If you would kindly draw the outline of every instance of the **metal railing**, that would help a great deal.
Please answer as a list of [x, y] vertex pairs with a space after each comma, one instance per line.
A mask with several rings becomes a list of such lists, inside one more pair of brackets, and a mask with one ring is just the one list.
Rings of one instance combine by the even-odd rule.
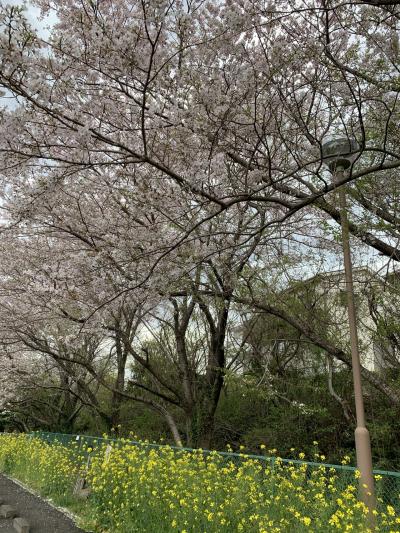
[[[343, 490], [348, 486], [356, 483], [356, 468], [352, 466], [313, 462], [299, 459], [293, 459], [279, 458], [275, 456], [269, 456], [239, 453], [195, 449], [183, 447], [167, 446], [177, 453], [202, 453], [205, 458], [211, 454], [217, 454], [227, 461], [231, 461], [239, 464], [244, 461], [249, 459], [258, 461], [263, 464], [270, 466], [273, 472], [276, 464], [292, 466], [307, 465], [306, 477], [310, 479], [315, 471], [323, 469], [328, 473], [335, 473], [337, 477], [336, 485], [339, 490]], [[50, 444], [60, 444], [68, 447], [73, 441], [77, 443], [82, 450], [90, 446], [94, 451], [103, 444], [110, 444], [117, 447], [127, 444], [147, 449], [163, 449], [166, 445], [151, 443], [147, 443], [133, 440], [98, 437], [85, 435], [39, 432], [31, 432], [30, 436], [38, 438]], [[400, 472], [381, 470], [374, 470], [376, 495], [378, 500], [378, 504], [391, 505], [400, 513]]]

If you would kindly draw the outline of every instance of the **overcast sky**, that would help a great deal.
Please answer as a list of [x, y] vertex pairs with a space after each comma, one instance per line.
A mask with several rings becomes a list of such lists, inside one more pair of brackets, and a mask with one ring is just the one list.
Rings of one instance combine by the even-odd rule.
[[[25, 2], [21, 0], [0, 0], [0, 5], [26, 6], [26, 16], [31, 24], [38, 32], [40, 37], [46, 39], [49, 34], [48, 26], [54, 24], [57, 19], [56, 19], [55, 15], [51, 15], [42, 20], [40, 17], [40, 9], [32, 5], [29, 1]], [[5, 96], [0, 96], [0, 107], [5, 106], [14, 110], [17, 105], [16, 100], [12, 97], [8, 91], [5, 91]]]
[[37, 29], [41, 37], [46, 38], [49, 33], [46, 27], [52, 24], [56, 21], [56, 17], [53, 15], [47, 16], [44, 20], [40, 20], [40, 9], [32, 5], [32, 3], [28, 1], [25, 2], [21, 0], [0, 0], [1, 5], [10, 5], [21, 6], [26, 5], [27, 7], [26, 14], [29, 21], [33, 27]]

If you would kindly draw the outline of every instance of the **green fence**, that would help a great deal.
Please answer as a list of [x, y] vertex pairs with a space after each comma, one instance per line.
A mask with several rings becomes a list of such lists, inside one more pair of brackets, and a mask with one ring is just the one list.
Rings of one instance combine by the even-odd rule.
[[[375, 487], [378, 504], [391, 505], [395, 508], [397, 512], [400, 512], [400, 472], [378, 470], [374, 470], [376, 485]], [[344, 489], [349, 485], [355, 483], [355, 476], [356, 468], [348, 465], [339, 465], [324, 463], [319, 463], [302, 460], [279, 458], [279, 462], [284, 465], [307, 465], [307, 477], [312, 477], [313, 473], [321, 469], [325, 469], [327, 473], [335, 473], [337, 477], [337, 485], [338, 489]], [[50, 444], [57, 444], [68, 445], [74, 442], [78, 443], [79, 448], [91, 447], [94, 451], [102, 444], [110, 444], [117, 447], [122, 444], [120, 440], [111, 438], [104, 438], [84, 435], [38, 432], [34, 432], [29, 434]], [[278, 460], [276, 457], [227, 452], [216, 452], [227, 461], [238, 463], [248, 459], [256, 460], [265, 465], [269, 464], [272, 470]], [[133, 446], [150, 449], [159, 449], [164, 447], [164, 445], [140, 442], [133, 440], [129, 440], [128, 443]], [[176, 453], [199, 452], [190, 448], [182, 448], [170, 446]], [[211, 453], [216, 453], [209, 450], [202, 450], [201, 453], [206, 457]], [[124, 439], [123, 443], [125, 446], [128, 442]]]

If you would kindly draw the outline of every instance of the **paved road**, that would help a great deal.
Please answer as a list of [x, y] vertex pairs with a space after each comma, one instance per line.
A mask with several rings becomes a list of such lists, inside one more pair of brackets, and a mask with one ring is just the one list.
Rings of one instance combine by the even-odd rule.
[[[46, 502], [27, 491], [11, 480], [0, 474], [0, 498], [5, 504], [12, 505], [17, 511], [18, 516], [25, 518], [31, 525], [31, 533], [83, 533], [83, 531], [76, 526], [71, 519], [55, 509]], [[16, 533], [11, 525], [13, 521], [0, 518], [0, 533]]]
[[0, 517], [0, 533], [16, 533], [16, 531], [13, 527], [12, 524], [12, 520], [5, 519], [1, 519]]

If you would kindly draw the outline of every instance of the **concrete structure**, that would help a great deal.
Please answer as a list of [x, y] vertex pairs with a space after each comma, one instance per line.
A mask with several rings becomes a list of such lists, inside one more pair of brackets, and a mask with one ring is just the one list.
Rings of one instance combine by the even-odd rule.
[[[394, 348], [386, 344], [379, 333], [374, 314], [373, 307], [379, 306], [382, 311], [385, 307], [385, 298], [388, 302], [397, 296], [390, 291], [389, 281], [377, 275], [367, 268], [361, 267], [353, 269], [353, 277], [356, 313], [357, 317], [358, 335], [361, 364], [369, 370], [379, 372], [390, 366], [390, 359], [400, 360], [400, 354], [396, 354]], [[323, 308], [323, 315], [318, 317], [322, 322], [326, 320], [326, 333], [334, 339], [336, 344], [340, 344], [344, 348], [349, 346], [349, 332], [347, 314], [347, 297], [344, 271], [339, 270], [316, 275], [303, 282], [305, 288], [312, 286], [315, 293], [314, 298], [319, 300], [319, 308]]]
[[[393, 273], [381, 277], [366, 267], [360, 267], [353, 270], [355, 299], [361, 364], [369, 370], [375, 372], [381, 372], [391, 368], [400, 367], [400, 275]], [[279, 306], [287, 309], [333, 344], [342, 348], [350, 354], [350, 342], [347, 307], [347, 297], [344, 270], [337, 270], [317, 274], [305, 280], [292, 280], [286, 289], [275, 295]], [[248, 352], [247, 361], [256, 361], [258, 369], [268, 371], [267, 367], [271, 364], [276, 369], [279, 357], [283, 362], [282, 368], [295, 369], [307, 374], [326, 373], [326, 353], [318, 348], [305, 337], [279, 319], [270, 315], [259, 314], [250, 318], [234, 330], [239, 342], [245, 341]], [[399, 322], [399, 346], [387, 339], [378, 327], [379, 319], [382, 315], [394, 323]], [[333, 364], [337, 370], [345, 365], [336, 359]]]

